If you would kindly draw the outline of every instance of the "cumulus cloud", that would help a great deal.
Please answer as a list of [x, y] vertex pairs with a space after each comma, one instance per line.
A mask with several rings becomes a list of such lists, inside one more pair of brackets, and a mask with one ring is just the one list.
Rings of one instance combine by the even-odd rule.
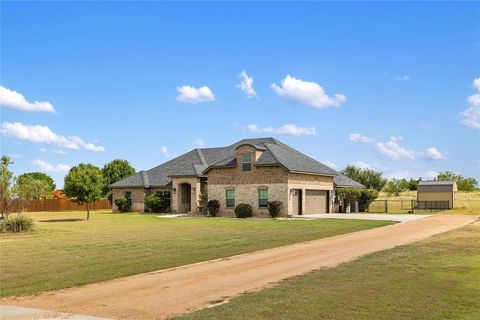
[[300, 127], [294, 124], [287, 124], [277, 128], [271, 127], [260, 128], [254, 124], [249, 124], [247, 127], [248, 130], [255, 133], [263, 133], [281, 135], [305, 136], [314, 136], [317, 134], [315, 127]]
[[245, 71], [242, 71], [239, 75], [240, 79], [241, 77], [241, 82], [237, 86], [237, 88], [241, 89], [247, 96], [249, 98], [255, 97], [258, 95], [257, 94], [253, 87], [253, 81], [254, 83], [253, 77], [249, 77]]
[[40, 170], [48, 172], [52, 172], [65, 173], [69, 171], [71, 167], [65, 164], [59, 163], [61, 164], [54, 165], [39, 159], [37, 159], [33, 161], [34, 165], [38, 167]]
[[5, 108], [9, 108], [23, 111], [34, 112], [48, 112], [52, 113], [56, 111], [55, 110], [51, 103], [46, 101], [41, 102], [37, 101], [31, 102], [27, 101], [25, 97], [20, 93], [10, 89], [0, 86], [0, 106]]
[[362, 169], [371, 169], [372, 167], [372, 165], [368, 163], [361, 161], [357, 161], [356, 163], [355, 161], [355, 166], [358, 167]]
[[408, 81], [410, 80], [410, 76], [408, 75], [403, 75], [399, 76], [396, 76], [396, 80], [399, 81]]
[[306, 105], [317, 108], [325, 108], [339, 105], [347, 100], [346, 96], [342, 94], [336, 94], [332, 97], [328, 96], [323, 88], [318, 83], [306, 81], [287, 75], [281, 82], [279, 87], [276, 83], [271, 85], [272, 90], [280, 96], [285, 98], [290, 101]]
[[170, 155], [168, 151], [166, 146], [162, 146], [159, 151], [159, 154], [164, 157], [169, 157]]
[[192, 86], [182, 86], [176, 88], [179, 94], [176, 98], [177, 101], [185, 103], [190, 103], [195, 104], [204, 102], [215, 101], [215, 97], [212, 91], [207, 86], [203, 86], [199, 88], [196, 88]]
[[424, 153], [424, 158], [428, 160], [439, 160], [446, 159], [446, 158], [438, 149], [434, 147], [430, 147], [429, 149], [428, 147]]
[[35, 143], [40, 143], [54, 145], [60, 148], [79, 150], [82, 148], [86, 150], [97, 152], [101, 152], [106, 151], [104, 147], [85, 142], [80, 138], [76, 136], [64, 137], [66, 136], [59, 135], [50, 130], [47, 126], [35, 125], [25, 125], [19, 122], [3, 122], [0, 131], [3, 136], [6, 136]]
[[349, 135], [349, 140], [354, 142], [371, 143], [375, 141], [374, 139], [370, 138], [367, 137], [358, 133], [353, 133]]
[[470, 107], [466, 109], [459, 114], [459, 119], [462, 124], [475, 129], [480, 129], [480, 77], [474, 79], [472, 85], [479, 93], [474, 94], [468, 97], [467, 101]]
[[196, 139], [194, 142], [194, 146], [197, 148], [204, 148], [205, 146], [205, 144], [203, 140], [201, 139]]
[[67, 154], [67, 152], [61, 149], [57, 149], [53, 151], [53, 153], [58, 154]]

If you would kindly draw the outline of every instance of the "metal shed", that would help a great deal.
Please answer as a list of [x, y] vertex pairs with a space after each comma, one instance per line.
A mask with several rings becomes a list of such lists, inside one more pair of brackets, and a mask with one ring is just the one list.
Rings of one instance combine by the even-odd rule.
[[419, 182], [418, 186], [417, 195], [417, 209], [450, 209], [454, 208], [457, 189], [456, 181], [445, 181], [431, 180], [429, 181], [423, 181]]

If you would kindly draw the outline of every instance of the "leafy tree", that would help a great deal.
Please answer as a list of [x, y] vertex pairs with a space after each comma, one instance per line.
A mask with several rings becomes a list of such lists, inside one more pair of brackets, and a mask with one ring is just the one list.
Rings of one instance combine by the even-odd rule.
[[372, 201], [373, 201], [378, 197], [379, 193], [377, 190], [373, 189], [361, 189], [360, 191], [359, 204], [359, 211], [362, 212], [367, 211], [368, 208]]
[[364, 185], [368, 189], [374, 189], [378, 191], [382, 190], [386, 183], [386, 180], [382, 176], [383, 173], [369, 169], [363, 169], [352, 165], [348, 165], [345, 169], [341, 171], [341, 173], [354, 180]]
[[388, 196], [389, 195], [399, 196], [401, 192], [406, 190], [406, 187], [404, 183], [402, 183], [402, 180], [396, 179], [392, 179], [390, 180], [389, 180], [383, 189], [383, 191], [387, 192]]
[[32, 179], [44, 182], [46, 187], [45, 191], [46, 192], [41, 195], [44, 195], [48, 193], [52, 193], [55, 189], [56, 185], [53, 179], [48, 175], [42, 172], [29, 172], [31, 173], [26, 173], [22, 174], [17, 177], [17, 185], [22, 185], [25, 183], [24, 180], [30, 180]]
[[103, 189], [105, 185], [105, 181], [101, 170], [97, 167], [90, 164], [83, 164], [83, 163], [70, 169], [69, 173], [65, 177], [63, 190], [67, 197], [72, 198], [79, 203], [83, 203], [86, 205], [87, 215], [87, 221], [90, 217], [90, 213], [89, 204], [92, 202], [97, 201], [103, 196]]
[[116, 159], [106, 164], [103, 168], [102, 172], [105, 181], [105, 185], [103, 189], [103, 195], [111, 198], [109, 185], [110, 185], [131, 175], [135, 174], [135, 170], [130, 164], [127, 160]]
[[51, 187], [45, 180], [36, 179], [31, 176], [23, 176], [21, 179], [17, 176], [16, 183], [16, 191], [19, 197], [20, 198], [29, 201], [35, 199], [39, 199], [43, 195], [47, 194]]
[[343, 206], [346, 211], [346, 207], [353, 204], [354, 203], [359, 200], [361, 195], [361, 191], [359, 189], [353, 188], [342, 188], [337, 191], [339, 197], [343, 202], [344, 206]]
[[16, 192], [14, 183], [13, 174], [9, 169], [9, 166], [13, 163], [8, 156], [2, 156], [0, 160], [0, 207], [1, 215], [2, 219], [6, 219], [10, 213], [17, 212], [21, 211], [18, 205], [18, 201], [15, 201], [16, 196]]
[[461, 191], [469, 192], [473, 191], [477, 189], [477, 185], [478, 183], [476, 179], [472, 177], [466, 178], [461, 175], [448, 171], [444, 171], [446, 172], [442, 172], [437, 175], [436, 180], [445, 181], [456, 181], [458, 190]]

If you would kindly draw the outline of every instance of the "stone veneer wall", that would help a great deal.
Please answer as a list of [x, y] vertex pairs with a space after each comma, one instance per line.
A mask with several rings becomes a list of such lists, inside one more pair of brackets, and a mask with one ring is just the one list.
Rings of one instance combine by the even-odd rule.
[[119, 212], [119, 211], [115, 204], [115, 198], [125, 197], [125, 192], [131, 191], [132, 206], [131, 211], [136, 212], [144, 212], [145, 210], [144, 202], [145, 194], [145, 188], [113, 188], [112, 191], [112, 211], [115, 212]]
[[[197, 212], [197, 209], [200, 201], [201, 189], [201, 182], [200, 178], [196, 177], [173, 177], [172, 180], [171, 208], [173, 213], [188, 213], [182, 206], [179, 202], [180, 198], [181, 189], [181, 184], [186, 183], [190, 184], [191, 188], [195, 188], [194, 192], [191, 195], [191, 208], [189, 212], [193, 213]], [[175, 189], [175, 192], [172, 190]]]
[[[332, 200], [333, 200], [332, 193], [334, 189], [333, 177], [299, 173], [288, 173], [288, 190], [295, 189], [302, 189], [302, 212], [305, 212], [305, 190], [327, 190], [329, 198], [328, 200], [329, 204], [329, 212], [333, 212], [334, 208]], [[288, 211], [293, 213], [293, 200], [292, 202], [293, 195], [289, 194], [289, 204]]]

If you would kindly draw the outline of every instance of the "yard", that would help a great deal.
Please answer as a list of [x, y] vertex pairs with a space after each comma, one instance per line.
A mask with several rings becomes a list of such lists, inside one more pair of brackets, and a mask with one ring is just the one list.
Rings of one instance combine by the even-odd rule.
[[299, 242], [322, 238], [386, 225], [393, 223], [385, 221], [339, 220], [328, 219], [313, 221], [298, 221], [255, 219], [188, 218], [166, 219], [146, 214], [113, 214], [108, 211], [96, 211], [89, 222], [84, 221], [85, 212], [52, 212], [28, 213], [36, 220], [36, 230], [30, 234], [12, 235], [1, 235], [0, 240], [0, 270], [1, 296], [19, 295], [89, 283], [218, 258]]
[[[417, 191], [405, 191], [400, 194], [400, 196], [389, 196], [385, 192], [381, 192], [371, 208], [373, 214], [378, 208], [378, 212], [384, 212], [384, 200], [388, 200], [388, 213], [408, 213], [411, 209], [411, 200], [417, 200]], [[427, 210], [426, 212], [421, 210], [414, 212], [420, 214], [425, 213], [429, 214], [433, 213], [452, 214], [456, 213], [465, 214], [480, 214], [480, 191], [464, 192], [458, 191], [456, 197], [455, 207], [453, 210], [439, 211], [435, 211], [431, 212]]]
[[326, 319], [478, 319], [480, 308], [480, 221], [466, 227], [435, 236], [416, 243], [373, 254], [335, 268], [319, 271], [286, 281], [278, 286], [235, 298], [228, 303], [189, 314], [178, 319]]

